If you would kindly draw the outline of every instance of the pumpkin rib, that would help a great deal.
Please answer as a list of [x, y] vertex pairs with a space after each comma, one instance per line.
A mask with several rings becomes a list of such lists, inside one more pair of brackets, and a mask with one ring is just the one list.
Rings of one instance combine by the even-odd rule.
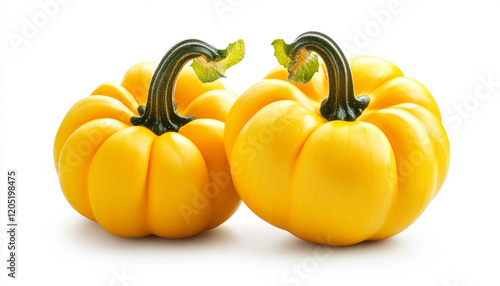
[[[290, 83], [281, 80], [271, 79], [265, 79], [253, 85], [244, 93], [240, 96], [233, 106], [228, 114], [227, 121], [225, 127], [225, 135], [226, 141], [225, 146], [227, 155], [229, 160], [231, 159], [232, 150], [236, 141], [238, 136], [245, 127], [248, 122], [255, 116], [255, 114], [267, 106], [275, 102], [288, 100], [296, 102], [307, 109], [314, 111], [314, 107], [311, 101], [307, 99], [299, 89]], [[266, 86], [270, 86], [270, 90], [265, 89]], [[250, 108], [252, 112], [247, 112]], [[319, 110], [314, 113], [319, 114]]]
[[[158, 137], [158, 140], [152, 148], [152, 155], [155, 154], [152, 158], [156, 158], [154, 167], [149, 169], [149, 175], [154, 179], [148, 187], [150, 192], [154, 191], [154, 196], [159, 196], [148, 205], [148, 214], [152, 231], [155, 235], [175, 238], [176, 237], [184, 237], [193, 235], [203, 230], [205, 226], [204, 218], [208, 222], [211, 209], [210, 202], [202, 206], [196, 204], [201, 195], [203, 195], [204, 188], [209, 181], [209, 175], [206, 161], [203, 155], [194, 143], [187, 137], [179, 133], [167, 132]], [[163, 167], [165, 171], [163, 177], [160, 178], [159, 167]], [[189, 217], [185, 217], [186, 213], [180, 209], [184, 209], [189, 208], [190, 212]], [[167, 156], [172, 160], [162, 160], [158, 161], [158, 157]], [[157, 221], [163, 219], [163, 226]], [[198, 171], [192, 174], [194, 168]], [[164, 195], [163, 199], [161, 196], [162, 192]], [[182, 235], [179, 230], [182, 230]]]
[[226, 121], [228, 112], [236, 100], [237, 99], [237, 95], [229, 91], [216, 90], [212, 90], [204, 93], [200, 95], [195, 98], [186, 106], [181, 114], [183, 116], [192, 116], [198, 119], [212, 119], [217, 120], [223, 123]]
[[74, 131], [84, 124], [94, 119], [105, 118], [115, 119], [120, 121], [127, 125], [131, 126], [130, 119], [133, 115], [124, 104], [114, 98], [98, 95], [86, 97], [74, 104], [65, 116], [57, 132], [53, 149], [56, 168], [62, 147]]
[[293, 184], [295, 183], [295, 179], [297, 176], [295, 175], [298, 171], [297, 163], [298, 159], [303, 151], [304, 147], [304, 146], [309, 139], [313, 134], [322, 124], [318, 124], [311, 130], [305, 139], [302, 143], [299, 149], [299, 151], [295, 157], [294, 161], [294, 165], [292, 169], [292, 181], [289, 186], [287, 192], [286, 190], [287, 195], [286, 202], [287, 208], [286, 215], [287, 219], [286, 228], [284, 229], [288, 230], [290, 229], [291, 221], [291, 204], [290, 204], [293, 194]]
[[[196, 144], [191, 139], [187, 137], [182, 134], [178, 133], [181, 137], [182, 136], [193, 145], [200, 154], [203, 161], [204, 171], [205, 171], [208, 178], [208, 182], [209, 184], [212, 180], [210, 173], [209, 167], [206, 159], [204, 155]], [[202, 231], [208, 229], [208, 226], [213, 215], [214, 208], [213, 207], [213, 199], [211, 198], [207, 198], [204, 193], [204, 190], [202, 190], [201, 193], [208, 201], [206, 208], [208, 211], [208, 215], [205, 217], [208, 217], [204, 226], [200, 228]], [[186, 164], [186, 158], [182, 157], [184, 164]]]
[[112, 81], [108, 81], [98, 86], [91, 94], [91, 96], [98, 95], [107, 96], [115, 99], [119, 101], [125, 105], [135, 116], [139, 115], [138, 110], [138, 106], [137, 102], [131, 93], [127, 89], [120, 85]]
[[[226, 167], [229, 165], [225, 157], [224, 140], [224, 123], [218, 120], [202, 118], [203, 119], [197, 119], [185, 125], [179, 130], [179, 134], [187, 138], [190, 142], [194, 144], [201, 154], [204, 160], [208, 176], [213, 189], [215, 184], [220, 192], [212, 198], [208, 197], [211, 206], [210, 215], [206, 225], [204, 229], [207, 230], [216, 227], [228, 219], [224, 217], [221, 222], [218, 222], [215, 212], [218, 210], [215, 206], [217, 203], [217, 198], [222, 198], [219, 196], [227, 196], [232, 193], [223, 191], [232, 185], [230, 170], [226, 169], [227, 175], [229, 179], [228, 185], [224, 188], [218, 185], [213, 176], [218, 166], [217, 162], [214, 163], [215, 159], [209, 160], [218, 147], [222, 147], [220, 151]], [[214, 137], [218, 137], [218, 132], [217, 128], [222, 128], [221, 134], [221, 146], [212, 146]], [[239, 204], [237, 204], [233, 210], [228, 210], [231, 214], [235, 212]], [[207, 131], [204, 132], [200, 132], [197, 128]], [[234, 195], [236, 192], [233, 186], [232, 190]], [[239, 200], [236, 194], [233, 198]], [[219, 126], [210, 126], [210, 124], [214, 124]], [[205, 141], [211, 139], [208, 143]]]
[[157, 66], [157, 63], [149, 62], [143, 62], [134, 65], [127, 70], [122, 79], [121, 85], [132, 94], [135, 100], [138, 105], [146, 105], [148, 94], [150, 81]]
[[[125, 237], [140, 237], [149, 235], [149, 230], [144, 213], [146, 194], [145, 186], [151, 151], [153, 133], [142, 127], [128, 127], [110, 136], [101, 146], [92, 160], [89, 170], [89, 193], [93, 211], [98, 223], [109, 232], [115, 235]], [[142, 159], [148, 162], [138, 161], [132, 162], [131, 154], [127, 150], [128, 156], [120, 156], [124, 151], [125, 144], [134, 149], [133, 156], [138, 157], [145, 155]], [[147, 146], [147, 151], [142, 150], [133, 141], [139, 142], [143, 146]], [[107, 160], [112, 157], [116, 159], [117, 155], [120, 160], [119, 165], [115, 159]], [[139, 201], [132, 199], [133, 197], [140, 198]], [[145, 169], [143, 164], [147, 164]], [[105, 165], [105, 168], [100, 168]]]
[[[189, 104], [198, 97], [206, 92], [214, 90], [225, 90], [223, 83], [219, 80], [209, 83], [202, 83], [197, 77], [192, 67], [187, 65], [180, 71], [175, 87], [174, 94], [174, 98], [177, 104], [177, 113], [184, 113], [184, 111]], [[192, 94], [197, 94], [193, 96]]]
[[[390, 129], [392, 134], [393, 126], [386, 127], [387, 122], [375, 120], [375, 121], [366, 121], [376, 126], [386, 136], [392, 147], [397, 163], [398, 190], [397, 197], [390, 206], [386, 222], [381, 226], [379, 230], [370, 237], [370, 240], [375, 240], [396, 235], [405, 229], [415, 221], [420, 216], [432, 199], [437, 181], [437, 164], [431, 159], [435, 158], [434, 150], [429, 150], [421, 149], [419, 145], [409, 154], [400, 150], [400, 152], [396, 152], [400, 147], [399, 143], [395, 143], [393, 139], [389, 138], [394, 136], [387, 133]], [[427, 136], [427, 140], [430, 140], [428, 133], [426, 128], [414, 128], [425, 126], [425, 123], [409, 112], [403, 109], [390, 108], [386, 108], [371, 116], [383, 115], [379, 118], [386, 118], [389, 116], [397, 117], [402, 122], [410, 124], [402, 129], [416, 136]], [[422, 189], [419, 184], [420, 194], [415, 194], [411, 188], [412, 184], [404, 184], [407, 179], [415, 178], [415, 174], [426, 174], [422, 172], [428, 168], [416, 168], [410, 157], [412, 152], [425, 150], [426, 152], [421, 154], [428, 163], [434, 163], [431, 179], [432, 186], [428, 185], [426, 189]], [[405, 210], [409, 208], [401, 208], [407, 198], [411, 198], [412, 205], [410, 209], [414, 211], [411, 213], [407, 213], [405, 218], [398, 217], [396, 220], [394, 216], [401, 216], [401, 213], [396, 209]], [[415, 169], [410, 174], [404, 175], [401, 168], [406, 165], [410, 165], [409, 168]], [[399, 223], [399, 227], [393, 227], [386, 225], [389, 223]], [[413, 142], [420, 144], [423, 140], [416, 140]], [[425, 177], [429, 178], [428, 173]], [[405, 142], [411, 142], [406, 139]], [[411, 124], [419, 124], [416, 126]], [[400, 219], [404, 219], [403, 223]], [[426, 183], [430, 182], [427, 179]]]
[[[444, 152], [444, 158], [449, 158], [450, 151], [449, 150], [449, 143], [448, 138], [442, 126], [439, 118], [435, 114], [423, 107], [419, 105], [411, 103], [404, 103], [392, 107], [392, 108], [404, 110], [409, 113], [418, 118], [421, 122], [425, 124], [427, 128], [424, 128], [427, 132], [429, 139], [435, 155], [442, 155], [441, 152]], [[436, 185], [434, 190], [433, 199], [440, 190], [444, 182], [449, 166], [449, 160], [445, 160], [444, 166], [436, 165], [437, 170], [436, 171]], [[432, 125], [438, 128], [437, 132], [431, 132]], [[430, 122], [423, 116], [429, 116]], [[438, 150], [438, 147], [442, 147], [442, 150]], [[440, 146], [442, 142], [444, 145]], [[433, 119], [436, 122], [432, 122]], [[442, 162], [439, 159], [438, 162]]]
[[[317, 104], [320, 104], [322, 100], [328, 96], [328, 85], [327, 81], [323, 82], [324, 81], [322, 77], [326, 77], [326, 69], [323, 61], [320, 61], [321, 72], [319, 71], [315, 74], [309, 82], [305, 83], [301, 83], [289, 82], [287, 79], [288, 70], [280, 65], [276, 67], [263, 78], [266, 79], [270, 79], [281, 80], [290, 84], [291, 84], [299, 89], [306, 95], [307, 95], [308, 99]], [[315, 94], [314, 98], [309, 97], [311, 92]], [[315, 85], [319, 82], [322, 86], [318, 87]]]
[[[272, 141], [267, 143], [264, 141], [259, 144], [275, 149], [276, 144], [282, 144], [283, 148], [276, 147], [276, 152], [282, 152], [284, 148], [297, 153], [293, 156], [288, 156], [285, 158], [273, 156], [270, 160], [286, 160], [287, 165], [292, 166], [285, 171], [279, 173], [280, 176], [288, 176], [293, 174], [293, 163], [296, 159], [301, 147], [303, 146], [305, 138], [309, 136], [303, 134], [313, 132], [310, 130], [316, 128], [325, 121], [316, 114], [311, 112], [294, 100], [280, 100], [271, 103], [265, 106], [256, 113], [245, 125], [237, 137], [235, 147], [237, 144], [242, 147], [243, 142], [248, 142], [257, 137], [258, 139], [259, 133], [255, 130], [268, 130], [273, 133]], [[251, 159], [247, 156], [245, 151], [237, 148], [232, 151], [232, 156], [243, 157], [245, 161], [255, 167], [255, 162], [262, 166], [268, 160], [269, 156], [262, 155], [262, 151], [268, 154], [269, 150], [256, 148], [255, 150], [256, 156]], [[278, 213], [278, 207], [271, 209], [266, 206], [260, 211], [268, 214], [279, 213], [284, 217], [279, 219], [273, 219], [271, 223], [277, 227], [284, 228], [288, 223], [287, 213], [288, 205], [280, 204]], [[241, 184], [244, 189], [242, 180], [248, 182], [241, 177], [241, 174], [232, 172], [234, 182], [236, 187]], [[300, 132], [294, 137], [287, 136], [287, 131]], [[282, 124], [276, 127], [275, 123], [286, 122], [285, 126], [280, 127]], [[296, 138], [300, 135], [300, 140], [286, 140], [289, 138]], [[253, 209], [254, 205], [246, 201], [249, 208]], [[280, 194], [287, 196], [288, 190], [284, 190]], [[251, 200], [255, 196], [251, 194], [247, 197]], [[287, 119], [294, 120], [292, 125]], [[247, 130], [253, 130], [253, 132], [247, 134]], [[288, 187], [283, 187], [288, 189], [290, 183], [285, 183]], [[288, 177], [284, 177], [283, 180], [287, 181]], [[259, 185], [255, 186], [253, 187], [259, 189]], [[253, 123], [259, 123], [257, 126]], [[260, 158], [260, 161], [254, 161]], [[314, 123], [314, 127], [310, 126]], [[265, 117], [265, 124], [263, 121]]]
[[[407, 77], [396, 77], [385, 82], [375, 89], [368, 95], [370, 98], [370, 103], [367, 109], [374, 110], [382, 110], [397, 105], [405, 103], [411, 103], [416, 104], [432, 112], [441, 122], [441, 116], [437, 104], [429, 90], [419, 82], [417, 80]], [[372, 106], [376, 103], [376, 107]], [[403, 89], [403, 92], [398, 89]], [[411, 95], [407, 93], [414, 93]]]
[[[90, 143], [93, 146], [92, 153], [86, 155], [78, 154], [78, 156], [85, 157], [91, 156], [86, 167], [80, 167], [78, 168], [84, 178], [88, 178], [88, 169], [92, 161], [95, 154], [103, 143], [112, 135], [117, 132], [126, 128], [126, 125], [119, 121], [114, 119], [96, 119], [84, 124], [75, 131], [66, 142], [61, 152], [58, 168], [58, 174], [60, 177], [61, 186], [65, 195], [66, 196], [68, 192], [74, 192], [71, 186], [65, 186], [71, 190], [64, 189], [63, 179], [68, 180], [68, 171], [72, 171], [66, 164], [62, 163], [64, 152], [70, 142], [71, 144], [75, 136], [85, 136], [89, 143], [90, 139], [89, 136], [96, 132], [96, 128], [99, 128], [103, 133], [109, 130], [101, 130], [107, 126], [92, 126], [95, 125], [99, 125], [99, 123], [105, 124], [109, 120], [109, 126], [116, 124], [122, 126], [115, 126], [116, 130], [101, 135], [106, 137], [101, 141], [98, 139]], [[86, 199], [85, 208], [89, 211], [88, 216], [83, 213], [73, 205], [72, 199], [67, 197], [68, 200], [71, 204], [79, 213], [95, 222], [95, 217], [91, 208], [88, 193], [88, 184], [86, 181], [86, 187], [82, 191], [85, 195]], [[90, 126], [93, 128], [87, 131], [90, 133], [84, 135], [83, 133], [86, 128]], [[80, 158], [81, 161], [84, 158]]]
[[[401, 77], [405, 76], [403, 72], [393, 63], [387, 60], [378, 57], [372, 56], [356, 56], [348, 60], [350, 66], [353, 78], [354, 90], [356, 96], [368, 95], [375, 90], [380, 86], [386, 82], [395, 78]], [[381, 81], [370, 88], [372, 89], [370, 91], [362, 89], [361, 91], [357, 90], [356, 86], [358, 86], [360, 82], [364, 82], [368, 81], [364, 78], [367, 74], [371, 76], [375, 74], [377, 75], [376, 78], [371, 78], [369, 82], [376, 81]], [[367, 69], [377, 71], [372, 73], [367, 73]], [[383, 74], [381, 70], [384, 72]]]
[[150, 190], [150, 177], [151, 165], [152, 159], [151, 161], [151, 156], [155, 142], [158, 140], [159, 136], [156, 136], [152, 141], [150, 145], [148, 164], [146, 175], [145, 197], [145, 204], [146, 206], [144, 215], [146, 219], [145, 220], [145, 225], [147, 229], [150, 234], [154, 234], [152, 230], [151, 221], [149, 212]]
[[96, 150], [96, 152], [95, 152], [90, 160], [90, 162], [86, 171], [86, 178], [87, 176], [86, 182], [87, 190], [86, 194], [88, 199], [90, 209], [94, 218], [93, 221], [97, 222], [96, 218], [95, 217], [94, 211], [90, 202], [89, 181], [88, 183], [89, 177], [90, 166], [91, 166], [94, 159], [95, 155], [103, 144], [112, 136], [118, 132], [127, 128], [128, 126], [124, 128], [115, 132], [114, 132], [103, 141]]
[[[428, 127], [429, 122], [426, 121], [422, 118], [416, 115], [415, 112], [406, 108], [408, 105], [412, 106], [412, 105], [416, 106], [419, 110], [419, 112], [425, 111], [426, 112], [436, 120], [436, 122], [440, 123], [440, 119], [433, 113], [425, 108], [417, 104], [409, 103], [401, 104], [393, 106], [392, 108], [399, 109], [403, 110], [409, 113], [413, 116], [419, 119], [422, 123]], [[435, 178], [436, 183], [434, 188], [432, 198], [436, 196], [440, 189], [442, 184], [440, 186], [439, 182], [441, 179], [439, 175], [440, 172], [438, 163], [437, 165], [436, 163]], [[434, 155], [435, 158], [437, 153], [438, 155], [438, 150], [436, 150], [436, 142], [432, 139], [433, 135], [430, 132], [429, 128], [425, 128], [428, 138], [428, 142], [432, 142], [435, 144], [430, 144]], [[444, 178], [443, 181], [444, 183]]]
[[[359, 138], [356, 144], [362, 145], [365, 137], [368, 136], [373, 139], [378, 138], [382, 144], [379, 148], [388, 152], [386, 158], [380, 166], [384, 166], [390, 170], [395, 167], [395, 162], [389, 142], [385, 136], [376, 126], [362, 122], [355, 123], [338, 121], [324, 123], [311, 134], [301, 152], [296, 168], [298, 173], [300, 171], [299, 167], [305, 168], [305, 164], [311, 168], [317, 165], [312, 165], [314, 162], [319, 163], [332, 160], [332, 164], [337, 166], [335, 170], [342, 170], [344, 163], [339, 161], [336, 157], [330, 157], [316, 161], [308, 161], [318, 157], [313, 154], [307, 154], [306, 152], [317, 146], [317, 140], [325, 135], [324, 132], [337, 129], [341, 131], [342, 142], [351, 142], [353, 138]], [[334, 226], [335, 232], [340, 236], [336, 237], [323, 236], [322, 231], [318, 230], [313, 234], [303, 228], [309, 219], [296, 221], [295, 226], [287, 229], [293, 234], [308, 241], [317, 243], [339, 245], [345, 245], [354, 244], [366, 240], [375, 229], [366, 228], [368, 225], [374, 228], [372, 223], [383, 225], [385, 215], [378, 213], [378, 209], [389, 211], [385, 207], [393, 197], [396, 190], [396, 185], [388, 182], [386, 192], [390, 192], [392, 198], [380, 197], [378, 192], [358, 186], [357, 193], [369, 192], [371, 197], [377, 197], [377, 201], [382, 205], [377, 204], [369, 206], [368, 210], [361, 208], [350, 209], [349, 212], [366, 212], [378, 214], [375, 222], [367, 223], [376, 217], [370, 216], [360, 219], [356, 219], [352, 222], [360, 226], [364, 226], [359, 233], [355, 235], [355, 240], [347, 233], [339, 234], [337, 228], [350, 228], [349, 224], [338, 222], [330, 225], [328, 229]], [[300, 196], [295, 198], [295, 202], [303, 202], [305, 210], [313, 205], [318, 207], [318, 197], [324, 197], [321, 195], [308, 195], [307, 192], [302, 191], [305, 183], [304, 176], [310, 176], [315, 177], [314, 172], [308, 172], [306, 168], [302, 170], [307, 172], [298, 176], [295, 172], [294, 183], [294, 189], [303, 193]], [[329, 192], [331, 196], [339, 198], [353, 196], [350, 191], [343, 189], [337, 189], [332, 186]], [[377, 177], [383, 178], [383, 170], [375, 168], [369, 172], [372, 179]], [[363, 151], [373, 159], [380, 155], [371, 148], [369, 148]], [[329, 142], [333, 142], [337, 141], [338, 133], [329, 133]], [[335, 221], [335, 219], [329, 211], [323, 213], [318, 219], [329, 217]], [[349, 203], [354, 205], [358, 204], [358, 199], [351, 197]], [[343, 151], [355, 154], [356, 150], [349, 147]], [[356, 168], [357, 163], [351, 162], [352, 163], [345, 162], [348, 166]], [[336, 186], [338, 187], [345, 183], [345, 180], [340, 179]], [[312, 201], [304, 201], [304, 196], [314, 200]], [[298, 218], [306, 214], [304, 213], [294, 215]], [[356, 161], [362, 161], [364, 157], [358, 157]], [[318, 209], [325, 211], [324, 206]], [[293, 207], [297, 212], [297, 204]], [[328, 197], [328, 192], [322, 194]], [[337, 212], [334, 207], [331, 211]], [[311, 220], [309, 224], [315, 224]], [[330, 155], [336, 152], [329, 152]], [[308, 177], [307, 180], [313, 179]], [[315, 187], [322, 186], [320, 184]]]
[[[365, 237], [362, 241], [372, 240], [370, 239], [373, 237], [380, 232], [380, 231], [384, 226], [391, 212], [392, 207], [397, 201], [399, 197], [400, 192], [400, 188], [398, 180], [396, 178], [396, 183], [393, 187], [393, 191], [391, 195], [390, 201], [384, 216], [379, 227], [370, 234]], [[394, 159], [394, 163], [396, 166], [396, 173], [390, 175], [398, 177], [398, 160], [394, 151], [394, 147], [391, 141], [383, 131], [379, 127], [374, 124], [370, 122], [359, 120], [365, 124], [370, 125], [377, 129], [385, 138], [389, 143], [390, 147], [390, 151]]]

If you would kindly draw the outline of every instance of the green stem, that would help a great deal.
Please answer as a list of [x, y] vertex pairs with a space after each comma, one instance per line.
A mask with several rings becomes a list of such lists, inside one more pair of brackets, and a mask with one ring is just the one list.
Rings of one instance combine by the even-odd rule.
[[175, 86], [177, 78], [184, 65], [188, 62], [198, 57], [203, 56], [209, 62], [219, 61], [223, 58], [219, 55], [219, 51], [210, 45], [202, 41], [196, 40], [186, 40], [179, 43], [170, 49], [163, 58], [154, 73], [151, 80], [148, 93], [148, 98], [146, 107], [139, 110], [141, 116], [135, 116], [131, 118], [131, 123], [136, 126], [143, 126], [153, 131], [157, 136], [167, 132], [176, 132], [183, 126], [196, 118], [190, 116], [182, 117], [176, 113], [176, 105], [174, 100]]
[[336, 120], [351, 121], [355, 121], [362, 113], [369, 103], [369, 97], [365, 96], [355, 97], [354, 93], [352, 76], [348, 61], [337, 44], [330, 37], [318, 32], [306, 32], [298, 37], [288, 48], [288, 57], [292, 59], [296, 57], [300, 50], [304, 48], [308, 51], [312, 51], [318, 54], [323, 60], [327, 70], [329, 85], [329, 96], [321, 103], [320, 111], [323, 117], [330, 121]]

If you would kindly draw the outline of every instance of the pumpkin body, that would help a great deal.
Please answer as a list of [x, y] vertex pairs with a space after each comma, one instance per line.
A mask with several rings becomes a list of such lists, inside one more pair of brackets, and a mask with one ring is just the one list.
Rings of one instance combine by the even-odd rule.
[[350, 60], [355, 96], [366, 95], [370, 98], [370, 103], [359, 118], [354, 121], [327, 121], [319, 111], [321, 103], [328, 95], [328, 82], [324, 64], [307, 84], [287, 82], [287, 69], [280, 67], [276, 68], [262, 81], [249, 88], [236, 102], [229, 113], [225, 129], [226, 151], [231, 165], [232, 177], [240, 197], [251, 210], [264, 220], [307, 241], [333, 245], [350, 245], [366, 240], [376, 240], [390, 237], [402, 231], [417, 219], [442, 186], [448, 170], [450, 151], [446, 133], [442, 125], [439, 109], [431, 94], [421, 83], [407, 77], [393, 64], [377, 57], [359, 56]]
[[91, 95], [75, 104], [63, 119], [54, 143], [54, 159], [62, 190], [71, 206], [85, 217], [97, 222], [110, 233], [126, 237], [139, 237], [152, 234], [170, 238], [186, 237], [217, 226], [227, 220], [236, 210], [240, 202], [231, 180], [224, 148], [224, 123], [228, 112], [237, 97], [234, 93], [224, 90], [224, 86], [218, 81], [206, 84], [200, 82], [191, 67], [185, 66], [177, 78], [175, 93], [178, 114], [193, 115], [196, 119], [181, 127], [179, 132], [166, 132], [159, 136], [143, 126], [132, 126], [130, 118], [138, 115], [138, 107], [146, 105], [150, 80], [156, 68], [155, 63], [140, 63], [128, 70], [121, 84], [107, 82], [98, 87]]

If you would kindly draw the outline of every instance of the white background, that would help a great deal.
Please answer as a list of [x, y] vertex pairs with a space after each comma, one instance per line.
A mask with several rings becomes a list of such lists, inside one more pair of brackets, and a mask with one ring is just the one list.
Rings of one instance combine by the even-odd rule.
[[[496, 1], [413, 1], [406, 0], [348, 1], [262, 1], [238, 0], [176, 1], [71, 1], [61, 2], [44, 21], [42, 4], [50, 0], [32, 1], [3, 0], [1, 6], [1, 178], [1, 285], [122, 285], [327, 285], [500, 285], [499, 182], [500, 139], [499, 132], [499, 82], [488, 90], [481, 79], [500, 82], [500, 3]], [[319, 246], [305, 242], [260, 220], [243, 205], [234, 216], [219, 228], [188, 239], [172, 240], [151, 237], [140, 239], [125, 239], [112, 236], [99, 226], [76, 213], [66, 201], [60, 189], [52, 158], [52, 144], [58, 127], [67, 110], [101, 83], [110, 80], [118, 82], [129, 67], [138, 62], [159, 60], [172, 44], [187, 38], [199, 38], [221, 48], [240, 38], [245, 39], [247, 56], [241, 63], [229, 70], [224, 81], [227, 88], [239, 93], [258, 81], [277, 64], [270, 44], [274, 38], [283, 38], [288, 42], [307, 30], [323, 31], [349, 50], [348, 55], [369, 54], [387, 59], [398, 65], [405, 74], [424, 83], [434, 95], [441, 109], [451, 144], [451, 165], [447, 179], [441, 191], [417, 222], [401, 234], [387, 240], [340, 248]], [[6, 171], [9, 167], [19, 170], [19, 227], [18, 279], [6, 279], [5, 265], [6, 249], [5, 223]], [[37, 25], [36, 31], [23, 36], [26, 20]], [[18, 47], [10, 42], [14, 34], [25, 39]]]

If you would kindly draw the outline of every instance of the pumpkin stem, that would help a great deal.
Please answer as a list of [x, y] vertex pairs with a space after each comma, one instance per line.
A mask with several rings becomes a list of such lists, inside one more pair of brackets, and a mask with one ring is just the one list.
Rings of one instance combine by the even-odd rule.
[[[205, 73], [212, 73], [205, 82], [213, 81], [224, 76], [225, 69], [234, 64], [243, 58], [243, 56], [236, 61], [235, 59], [234, 44], [230, 45], [231, 49], [222, 50], [218, 50], [212, 46], [200, 40], [190, 39], [181, 42], [172, 47], [165, 55], [159, 64], [152, 77], [150, 82], [146, 107], [140, 106], [138, 111], [141, 116], [135, 116], [130, 119], [131, 123], [136, 126], [143, 126], [153, 131], [157, 136], [167, 132], [177, 132], [182, 126], [195, 119], [191, 116], [182, 117], [176, 113], [176, 104], [174, 100], [175, 88], [176, 80], [184, 65], [191, 60], [202, 57], [204, 62], [209, 63], [214, 63], [213, 68], [220, 72], [213, 75], [213, 70], [207, 69], [196, 74], [199, 78]], [[224, 60], [232, 56], [230, 64]], [[224, 67], [219, 67], [218, 63], [223, 63]], [[240, 44], [237, 48], [241, 48], [242, 40]]]
[[[349, 121], [355, 121], [362, 113], [369, 103], [369, 97], [365, 96], [355, 97], [354, 93], [352, 76], [348, 61], [337, 44], [329, 37], [319, 32], [306, 32], [298, 37], [294, 42], [288, 45], [280, 40], [276, 40], [273, 45], [281, 44], [281, 48], [277, 52], [285, 53], [290, 60], [290, 64], [288, 67], [289, 74], [289, 79], [294, 79], [290, 75], [300, 68], [300, 63], [303, 62], [309, 67], [313, 66], [314, 57], [308, 60], [300, 59], [305, 55], [304, 51], [314, 52], [322, 58], [326, 66], [329, 84], [329, 95], [321, 104], [320, 111], [323, 117], [330, 121], [336, 120]], [[309, 80], [312, 76], [311, 70], [305, 69], [304, 74], [309, 74]], [[316, 69], [312, 73], [318, 70]]]

